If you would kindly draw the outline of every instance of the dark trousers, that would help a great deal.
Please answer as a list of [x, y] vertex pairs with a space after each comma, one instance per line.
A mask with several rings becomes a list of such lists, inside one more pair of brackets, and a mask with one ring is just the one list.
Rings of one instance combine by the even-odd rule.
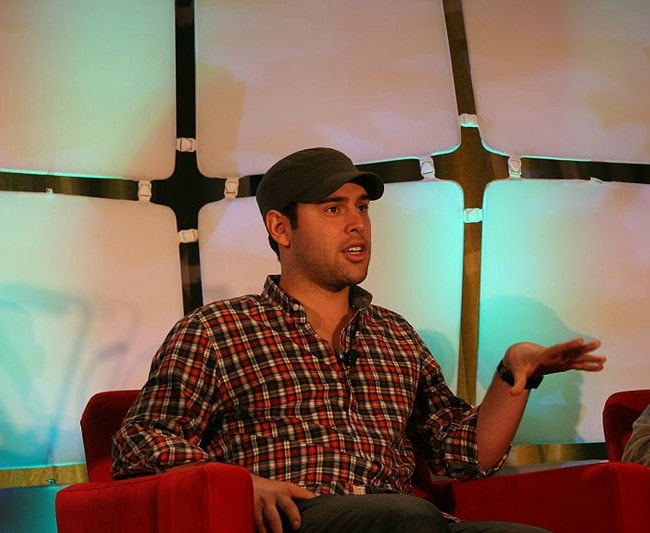
[[[475, 533], [542, 533], [547, 530], [525, 525], [501, 522], [472, 522], [448, 523], [435, 505], [420, 497], [398, 494], [370, 494], [349, 496], [325, 495], [297, 502], [300, 509], [302, 521], [301, 533]], [[285, 533], [293, 530], [285, 526]]]

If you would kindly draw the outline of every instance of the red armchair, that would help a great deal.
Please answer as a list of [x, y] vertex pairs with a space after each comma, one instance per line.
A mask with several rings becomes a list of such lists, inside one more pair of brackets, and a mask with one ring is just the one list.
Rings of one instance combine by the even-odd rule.
[[607, 456], [609, 461], [620, 461], [624, 450], [632, 432], [632, 426], [635, 421], [650, 402], [650, 388], [649, 389], [635, 390], [622, 391], [611, 394], [606, 401], [603, 411], [603, 425]]
[[[110, 479], [110, 439], [138, 391], [112, 391], [97, 394], [89, 401], [81, 421], [89, 481], [67, 487], [58, 492], [56, 504], [59, 533], [157, 532], [214, 531], [240, 533], [253, 531], [252, 482], [246, 470], [232, 465], [212, 464], [150, 476], [116, 481]], [[442, 509], [466, 520], [500, 520], [515, 521], [544, 527], [556, 533], [583, 531], [595, 533], [640, 533], [647, 530], [650, 519], [650, 510], [647, 501], [650, 484], [650, 468], [615, 461], [504, 475], [466, 482], [443, 479], [431, 480], [425, 467], [419, 464], [417, 492], [420, 496], [430, 498]]]

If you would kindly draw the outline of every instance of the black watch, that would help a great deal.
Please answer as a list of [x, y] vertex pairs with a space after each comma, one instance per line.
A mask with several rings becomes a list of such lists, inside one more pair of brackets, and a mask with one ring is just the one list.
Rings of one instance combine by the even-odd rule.
[[[499, 378], [510, 386], [514, 386], [515, 381], [512, 372], [511, 368], [503, 363], [503, 360], [501, 360], [497, 368], [497, 374]], [[543, 379], [543, 375], [538, 376], [532, 376], [527, 379], [525, 387], [526, 390], [534, 389], [538, 388], [541, 383]]]

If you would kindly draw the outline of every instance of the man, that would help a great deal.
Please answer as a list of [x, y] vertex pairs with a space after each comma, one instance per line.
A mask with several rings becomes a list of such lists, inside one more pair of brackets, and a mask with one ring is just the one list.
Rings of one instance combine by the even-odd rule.
[[650, 467], [650, 403], [634, 422], [632, 433], [627, 443], [622, 457], [622, 461], [636, 463]]
[[371, 255], [370, 201], [380, 198], [384, 187], [377, 175], [359, 171], [347, 156], [330, 148], [312, 148], [289, 155], [268, 170], [257, 189], [257, 200], [270, 240], [281, 264], [281, 275], [268, 277], [263, 293], [208, 304], [177, 323], [155, 356], [149, 379], [114, 440], [114, 477], [122, 477], [186, 467], [209, 460], [238, 464], [250, 470], [254, 486], [256, 527], [260, 532], [296, 529], [303, 531], [540, 531], [526, 526], [477, 523], [449, 523], [433, 504], [410, 494], [415, 451], [427, 458], [434, 473], [468, 479], [488, 475], [502, 465], [524, 410], [530, 389], [538, 385], [544, 374], [572, 369], [600, 371], [606, 359], [592, 353], [600, 344], [579, 339], [547, 348], [526, 342], [509, 347], [480, 408], [472, 407], [448, 390], [439, 366], [412, 327], [398, 314], [370, 304], [371, 296], [357, 285], [365, 279]]

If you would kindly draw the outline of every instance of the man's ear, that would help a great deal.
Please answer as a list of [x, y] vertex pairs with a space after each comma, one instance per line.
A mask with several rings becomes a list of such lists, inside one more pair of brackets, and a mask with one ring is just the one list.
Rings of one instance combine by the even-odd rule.
[[266, 228], [271, 238], [275, 240], [279, 247], [288, 247], [291, 240], [291, 224], [289, 218], [277, 210], [271, 210], [266, 213], [265, 222]]

